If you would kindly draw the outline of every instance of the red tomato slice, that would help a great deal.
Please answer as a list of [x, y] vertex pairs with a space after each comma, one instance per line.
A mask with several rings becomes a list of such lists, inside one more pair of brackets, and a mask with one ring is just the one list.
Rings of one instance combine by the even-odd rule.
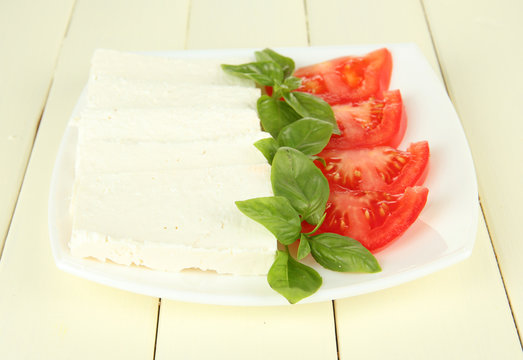
[[400, 90], [384, 91], [382, 100], [372, 99], [356, 104], [351, 104], [337, 105], [332, 107], [339, 127], [342, 135], [332, 137], [326, 148], [348, 149], [351, 148], [379, 146], [384, 145], [393, 147], [397, 147], [403, 138], [405, 131], [407, 122], [402, 100]]
[[331, 185], [338, 185], [348, 189], [357, 190], [383, 191], [390, 194], [401, 194], [408, 187], [422, 184], [427, 174], [429, 157], [429, 147], [427, 141], [412, 143], [406, 151], [399, 150], [385, 146], [347, 150], [341, 150], [333, 149], [324, 151], [318, 155], [326, 161], [326, 167], [316, 162]]
[[302, 79], [302, 86], [297, 91], [307, 92], [316, 95], [332, 105], [350, 102], [358, 102], [372, 98], [378, 98], [389, 86], [392, 68], [392, 57], [390, 53], [387, 49], [383, 48], [369, 53], [364, 56], [350, 56], [342, 57], [297, 69], [293, 75]]
[[391, 195], [383, 192], [336, 189], [330, 193], [326, 211], [326, 218], [317, 233], [329, 232], [336, 233], [356, 239], [372, 253], [382, 249], [403, 234], [417, 218], [426, 203], [428, 193], [428, 189], [424, 187], [408, 187], [403, 194]]

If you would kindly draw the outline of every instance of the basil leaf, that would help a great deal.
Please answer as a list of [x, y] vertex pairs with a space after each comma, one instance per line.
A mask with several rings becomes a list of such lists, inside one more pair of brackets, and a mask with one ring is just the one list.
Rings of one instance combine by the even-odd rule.
[[263, 129], [271, 134], [276, 139], [281, 129], [291, 123], [302, 117], [294, 111], [286, 102], [263, 94], [257, 101], [257, 109]]
[[256, 51], [255, 56], [257, 61], [273, 61], [280, 65], [283, 71], [284, 78], [286, 78], [293, 74], [295, 68], [295, 64], [293, 60], [278, 53], [273, 50], [267, 48], [262, 51]]
[[284, 127], [280, 132], [277, 139], [280, 146], [288, 146], [296, 149], [307, 155], [315, 155], [322, 151], [329, 141], [332, 133], [332, 125], [325, 121], [313, 118], [303, 118], [292, 123]]
[[301, 221], [298, 214], [294, 209], [286, 198], [278, 196], [273, 197], [265, 197], [255, 198], [243, 201], [236, 201], [235, 203], [239, 210], [246, 215], [264, 226], [276, 237], [278, 241], [285, 245], [290, 245], [299, 238], [301, 229]]
[[273, 92], [272, 97], [278, 99], [282, 97], [286, 94], [288, 95], [291, 91], [296, 89], [300, 87], [301, 83], [301, 79], [299, 78], [294, 77], [290, 77], [285, 79], [282, 85], [276, 85], [272, 88]]
[[282, 295], [292, 304], [315, 293], [322, 286], [322, 277], [312, 268], [300, 263], [291, 257], [288, 252], [278, 251], [275, 260], [268, 273], [267, 280], [270, 286], [276, 291]]
[[300, 87], [301, 85], [302, 80], [301, 79], [297, 77], [291, 76], [292, 77], [285, 78], [283, 85], [291, 91], [296, 89]]
[[308, 236], [302, 233], [300, 239], [300, 241], [297, 252], [297, 259], [300, 260], [304, 258], [311, 252], [311, 248], [308, 240], [309, 238]]
[[329, 196], [329, 186], [327, 181], [322, 173], [307, 156], [295, 149], [287, 147], [280, 147], [273, 158], [271, 173], [271, 181], [274, 194], [278, 196], [283, 196], [287, 198], [292, 205], [298, 212], [310, 224], [315, 225], [320, 221], [325, 210], [326, 203]]
[[272, 161], [275, 154], [279, 147], [278, 143], [275, 139], [271, 137], [272, 138], [267, 138], [261, 139], [255, 142], [254, 145], [264, 156], [267, 160], [269, 164], [272, 164]]
[[255, 62], [238, 65], [231, 65], [223, 64], [221, 65], [223, 70], [229, 73], [239, 77], [251, 79], [262, 85], [269, 86], [273, 86], [276, 84], [281, 84], [284, 80], [282, 68], [277, 63], [270, 61], [264, 61], [262, 62]]
[[343, 272], [361, 272], [372, 273], [382, 271], [375, 257], [360, 243], [354, 239], [333, 233], [323, 233], [310, 237], [309, 243], [311, 247], [311, 251], [312, 255], [317, 262], [325, 268], [336, 271]]
[[326, 121], [332, 124], [334, 134], [341, 134], [339, 129], [332, 109], [329, 104], [320, 98], [307, 93], [297, 92], [282, 92], [282, 95], [288, 104], [299, 114], [303, 117], [311, 117]]
[[324, 167], [328, 166], [327, 165], [325, 159], [321, 157], [317, 156], [310, 156], [310, 159], [313, 161], [319, 161], [323, 166]]

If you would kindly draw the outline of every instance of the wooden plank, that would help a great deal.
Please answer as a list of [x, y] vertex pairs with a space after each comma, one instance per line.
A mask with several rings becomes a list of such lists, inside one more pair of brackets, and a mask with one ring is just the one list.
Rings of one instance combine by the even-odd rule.
[[471, 257], [466, 261], [416, 281], [383, 291], [336, 302], [337, 333], [339, 337], [340, 359], [360, 358], [371, 359], [382, 359], [385, 354], [390, 358], [413, 359], [521, 359], [521, 350], [495, 261], [484, 222], [479, 225], [477, 244]]
[[425, 8], [448, 87], [468, 137], [476, 166], [481, 201], [515, 318], [521, 331], [523, 327], [523, 264], [521, 260], [523, 253], [523, 233], [521, 229], [521, 205], [523, 198], [521, 183], [523, 176], [523, 103], [521, 99], [523, 92], [523, 73], [520, 68], [523, 61], [523, 49], [521, 45], [523, 2], [519, 1], [504, 0], [493, 3], [488, 1], [425, 1]]
[[44, 2], [36, 2], [29, 0], [0, 2], [0, 48], [2, 52], [0, 60], [0, 205], [0, 257], [16, 202], [40, 117], [48, 92], [61, 43], [69, 20], [74, 0], [55, 0]]
[[137, 50], [170, 49], [183, 47], [189, 2], [173, 2], [144, 0], [122, 1], [85, 0], [77, 3], [59, 61], [50, 95], [38, 133], [0, 266], [0, 356], [4, 359], [118, 359], [148, 359], [153, 357], [157, 317], [158, 299], [129, 293], [100, 285], [58, 271], [51, 256], [48, 234], [47, 209], [51, 174], [61, 137], [74, 105], [85, 83], [91, 55], [95, 48], [104, 47]]
[[[336, 318], [340, 359], [359, 358], [381, 358], [385, 357], [402, 358], [462, 358], [461, 354], [468, 358], [485, 358], [485, 350], [492, 355], [495, 351], [515, 357], [518, 350], [517, 333], [511, 318], [509, 308], [484, 223], [481, 223], [475, 251], [468, 261], [426, 278], [392, 289], [350, 299], [336, 301]], [[309, 1], [309, 21], [311, 32], [311, 41], [313, 45], [353, 43], [416, 42], [437, 71], [438, 66], [429, 31], [425, 22], [423, 8], [419, 2], [407, 0], [392, 2], [381, 0], [363, 2], [349, 1], [342, 4], [334, 1]], [[446, 22], [446, 16], [453, 10], [449, 1], [447, 7], [442, 12], [442, 22]], [[338, 22], [327, 14], [346, 14]], [[453, 35], [447, 33], [443, 42]]]
[[[409, 0], [391, 1], [374, 0], [362, 1], [351, 0], [342, 2], [334, 0], [319, 1], [315, 0], [307, 0], [311, 45], [338, 45], [409, 42], [417, 44], [421, 49], [434, 69], [438, 71], [438, 63], [432, 45], [431, 40], [421, 7], [418, 1]], [[334, 17], [333, 14], [340, 14]]]
[[270, 359], [326, 359], [337, 359], [335, 339], [334, 320], [332, 316], [332, 306], [331, 302], [290, 306], [260, 307], [243, 307], [200, 305], [168, 301], [162, 300], [158, 333], [158, 341], [155, 360], [174, 359], [257, 359], [261, 360]]
[[307, 46], [307, 33], [303, 3], [301, 0], [279, 1], [251, 1], [223, 0], [218, 3], [208, 0], [192, 0], [191, 5], [191, 16], [189, 22], [189, 30], [187, 44], [187, 49], [206, 48], [259, 48], [281, 46]]
[[[212, 358], [217, 359], [286, 359], [290, 358], [309, 359], [337, 359], [334, 329], [334, 321], [331, 302], [307, 305], [259, 308], [218, 306], [189, 304], [162, 299], [156, 351], [157, 360], [177, 358], [184, 359]], [[212, 0], [194, 0], [191, 6], [191, 16], [187, 43], [189, 48], [240, 47], [248, 47], [307, 46], [307, 41], [303, 1], [290, 1], [282, 2], [277, 0], [258, 2], [236, 1], [221, 1], [217, 7]]]

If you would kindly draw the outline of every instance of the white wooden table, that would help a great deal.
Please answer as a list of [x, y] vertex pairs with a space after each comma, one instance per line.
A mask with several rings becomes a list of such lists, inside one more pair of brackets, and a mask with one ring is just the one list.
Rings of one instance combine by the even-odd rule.
[[[522, 359], [523, 299], [523, 233], [520, 228], [523, 198], [523, 90], [522, 1], [380, 0], [270, 0], [258, 1], [224, 0], [125, 0], [115, 1], [96, 0], [0, 1], [0, 293], [0, 359], [483, 359]], [[278, 307], [233, 307], [190, 304], [138, 295], [89, 282], [57, 270], [51, 255], [47, 222], [47, 205], [52, 168], [69, 115], [86, 80], [91, 52], [99, 47], [129, 50], [154, 50], [356, 44], [410, 42], [418, 44], [446, 86], [459, 115], [471, 147], [478, 177], [481, 211], [475, 249], [469, 259], [430, 276], [383, 291], [330, 302]]]

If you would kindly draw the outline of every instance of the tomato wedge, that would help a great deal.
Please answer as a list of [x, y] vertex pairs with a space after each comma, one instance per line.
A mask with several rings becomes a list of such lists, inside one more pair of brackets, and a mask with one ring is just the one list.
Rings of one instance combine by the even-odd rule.
[[421, 141], [410, 145], [408, 149], [403, 151], [390, 147], [384, 146], [346, 150], [340, 150], [334, 149], [326, 150], [319, 154], [325, 161], [325, 166], [316, 162], [331, 185], [335, 185], [354, 190], [364, 190], [381, 191], [391, 194], [401, 194], [408, 187], [422, 184], [428, 171], [429, 153], [429, 146], [427, 141]]
[[[336, 233], [356, 239], [371, 252], [376, 252], [382, 249], [403, 234], [412, 224], [416, 220], [426, 203], [428, 193], [428, 189], [424, 187], [408, 187], [403, 194], [391, 195], [384, 192], [352, 190], [337, 188], [331, 191], [326, 210], [326, 218], [317, 233], [329, 232]], [[304, 230], [306, 231], [312, 227], [305, 223]]]
[[369, 147], [385, 145], [393, 147], [397, 147], [403, 138], [405, 132], [407, 120], [403, 105], [402, 98], [399, 90], [392, 90], [383, 93], [383, 100], [372, 99], [356, 104], [351, 104], [337, 105], [332, 107], [339, 127], [342, 135], [332, 137], [326, 148], [348, 149], [362, 147]]
[[346, 56], [300, 68], [295, 71], [294, 76], [298, 77], [302, 79], [302, 83], [300, 87], [297, 91], [307, 92], [316, 95], [332, 105], [350, 102], [358, 102], [372, 98], [378, 98], [389, 86], [392, 68], [392, 57], [390, 53], [387, 49], [384, 48], [371, 52], [364, 56]]

